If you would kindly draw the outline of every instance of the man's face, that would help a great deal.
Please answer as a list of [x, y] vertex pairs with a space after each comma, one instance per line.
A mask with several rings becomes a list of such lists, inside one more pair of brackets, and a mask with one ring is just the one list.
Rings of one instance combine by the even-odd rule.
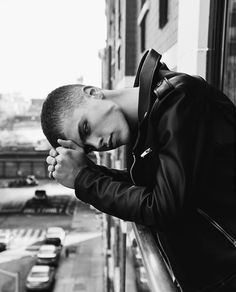
[[128, 143], [130, 138], [130, 128], [122, 112], [118, 106], [111, 101], [102, 99], [89, 98], [84, 105], [79, 108], [76, 108], [69, 117], [65, 120], [64, 127], [64, 132], [67, 139], [72, 140], [84, 148], [88, 151], [92, 150], [99, 151], [104, 151], [113, 149]]

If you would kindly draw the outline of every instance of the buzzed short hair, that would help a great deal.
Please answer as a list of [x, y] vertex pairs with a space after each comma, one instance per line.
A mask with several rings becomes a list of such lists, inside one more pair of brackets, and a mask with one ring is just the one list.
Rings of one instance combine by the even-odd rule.
[[54, 90], [50, 93], [49, 93], [44, 102], [42, 107], [41, 114], [41, 124], [43, 132], [46, 137], [51, 145], [51, 146], [55, 148], [59, 146], [57, 139], [66, 139], [62, 128], [63, 122], [73, 110], [76, 106], [84, 104], [85, 99], [84, 94], [82, 91], [83, 85], [79, 84], [73, 84], [71, 85], [67, 85], [59, 87]]

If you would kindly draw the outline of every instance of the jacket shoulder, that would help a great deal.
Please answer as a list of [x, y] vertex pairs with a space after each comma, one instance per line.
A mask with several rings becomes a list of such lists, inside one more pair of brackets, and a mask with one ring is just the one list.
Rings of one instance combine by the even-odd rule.
[[153, 82], [153, 86], [155, 95], [159, 98], [159, 100], [164, 98], [170, 91], [174, 90], [178, 91], [179, 89], [187, 94], [201, 95], [205, 95], [208, 91], [210, 87], [206, 81], [201, 77], [196, 75], [191, 75], [184, 73], [176, 72], [168, 70], [160, 70], [159, 75], [159, 77], [154, 79]]

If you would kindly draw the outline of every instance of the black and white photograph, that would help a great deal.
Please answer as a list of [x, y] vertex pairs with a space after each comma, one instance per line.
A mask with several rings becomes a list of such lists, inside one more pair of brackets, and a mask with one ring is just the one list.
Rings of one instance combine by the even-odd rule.
[[50, 291], [55, 292], [236, 292], [236, 0], [0, 0], [0, 292]]

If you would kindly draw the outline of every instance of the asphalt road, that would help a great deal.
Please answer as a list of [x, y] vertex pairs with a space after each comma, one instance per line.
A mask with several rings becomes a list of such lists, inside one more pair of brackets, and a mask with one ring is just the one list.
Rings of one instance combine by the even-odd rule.
[[69, 248], [70, 252], [67, 258], [65, 252], [61, 260], [60, 265], [57, 272], [54, 292], [73, 292], [77, 291], [84, 292], [103, 292], [104, 290], [103, 282], [104, 272], [104, 262], [105, 258], [103, 253], [104, 249], [104, 244], [101, 229], [101, 217], [94, 215], [96, 214], [82, 211], [75, 214], [72, 224], [73, 228], [66, 238], [64, 249]]

